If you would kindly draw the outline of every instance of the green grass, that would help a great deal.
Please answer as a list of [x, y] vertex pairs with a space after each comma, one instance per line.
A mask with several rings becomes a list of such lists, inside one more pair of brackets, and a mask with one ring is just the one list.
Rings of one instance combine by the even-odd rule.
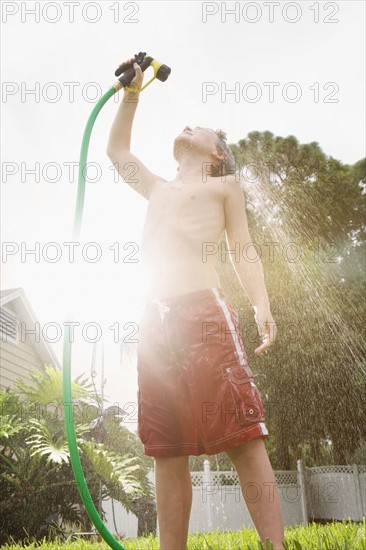
[[[355, 523], [349, 520], [334, 522], [323, 525], [313, 523], [305, 527], [285, 527], [285, 534], [287, 550], [366, 550], [366, 524], [364, 519], [362, 523]], [[199, 533], [189, 535], [188, 544], [188, 550], [262, 550], [263, 546], [259, 541], [258, 533], [253, 529], [244, 529], [240, 531], [215, 531], [208, 534]], [[31, 543], [26, 546], [16, 545], [7, 545], [0, 547], [5, 550], [19, 550], [23, 548], [49, 550], [59, 549], [76, 550], [106, 550], [110, 548], [103, 542], [92, 542], [81, 539], [70, 543], [59, 542], [45, 543]], [[159, 541], [157, 537], [150, 536], [145, 538], [131, 539], [125, 539], [120, 542], [127, 550], [159, 550]]]

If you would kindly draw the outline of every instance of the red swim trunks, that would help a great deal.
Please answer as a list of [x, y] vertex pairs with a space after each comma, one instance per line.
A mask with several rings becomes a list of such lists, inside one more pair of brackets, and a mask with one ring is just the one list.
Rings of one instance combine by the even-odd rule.
[[169, 456], [215, 454], [240, 445], [245, 442], [259, 437], [268, 438], [268, 431], [265, 425], [265, 411], [259, 390], [255, 384], [240, 331], [237, 311], [227, 299], [221, 288], [209, 288], [161, 301], [155, 300], [146, 303], [140, 326], [139, 341], [137, 349], [138, 365], [138, 435], [144, 446], [145, 456]]

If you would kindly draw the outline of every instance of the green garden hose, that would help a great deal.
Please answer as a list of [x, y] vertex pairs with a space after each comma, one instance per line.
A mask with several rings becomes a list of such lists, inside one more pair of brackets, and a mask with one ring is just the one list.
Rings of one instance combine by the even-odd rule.
[[79, 236], [83, 210], [85, 193], [85, 181], [87, 157], [91, 133], [96, 119], [99, 113], [107, 101], [119, 90], [118, 82], [106, 92], [97, 103], [91, 113], [85, 128], [82, 143], [79, 164], [78, 185], [77, 200], [75, 212], [73, 236], [75, 239]]
[[[63, 354], [63, 393], [65, 422], [67, 438], [70, 454], [70, 461], [81, 498], [83, 503], [90, 518], [98, 532], [110, 547], [115, 550], [126, 550], [114, 537], [107, 528], [103, 522], [95, 506], [90, 494], [83, 471], [79, 454], [74, 423], [72, 394], [71, 387], [71, 335], [70, 330], [71, 324], [69, 322], [64, 324], [66, 328], [64, 337]], [[118, 82], [103, 95], [94, 108], [87, 122], [83, 137], [80, 156], [77, 199], [75, 213], [73, 235], [74, 240], [78, 238], [80, 230], [83, 210], [85, 193], [86, 165], [88, 149], [93, 126], [98, 114], [106, 102], [120, 89], [121, 85]]]

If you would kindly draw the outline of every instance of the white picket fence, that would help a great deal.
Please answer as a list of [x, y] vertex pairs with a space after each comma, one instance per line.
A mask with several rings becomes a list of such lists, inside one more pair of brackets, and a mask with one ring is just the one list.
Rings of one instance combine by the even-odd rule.
[[[274, 471], [279, 493], [284, 526], [306, 525], [310, 519], [340, 520], [349, 518], [355, 521], [361, 521], [366, 515], [366, 465], [356, 465], [324, 466], [309, 468], [304, 467], [302, 461], [297, 460], [297, 471]], [[239, 483], [238, 477], [235, 471], [211, 471], [206, 459], [203, 472], [191, 472], [193, 497], [189, 528], [189, 532], [210, 532], [215, 529], [226, 530], [237, 530], [243, 528], [254, 528]], [[120, 503], [114, 501], [116, 531], [112, 517], [111, 500], [103, 502], [103, 507], [106, 513], [106, 525], [113, 534], [120, 533], [127, 537], [137, 537], [137, 517], [127, 512]], [[261, 498], [259, 484], [252, 483], [245, 488], [247, 498]], [[150, 478], [153, 483], [154, 475], [151, 470]], [[272, 487], [268, 486], [266, 490], [270, 491]]]

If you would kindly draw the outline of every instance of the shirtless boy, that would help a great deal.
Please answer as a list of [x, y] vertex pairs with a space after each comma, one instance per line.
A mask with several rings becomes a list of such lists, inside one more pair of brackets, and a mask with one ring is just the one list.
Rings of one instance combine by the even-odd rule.
[[[138, 432], [146, 455], [153, 456], [155, 464], [155, 486], [161, 550], [186, 549], [192, 498], [192, 489], [189, 466], [189, 455], [227, 453], [237, 471], [246, 505], [263, 544], [269, 539], [275, 550], [283, 550], [284, 532], [276, 481], [264, 443], [268, 435], [261, 395], [254, 381], [239, 328], [237, 311], [224, 295], [210, 252], [225, 231], [228, 250], [234, 250], [237, 242], [242, 247], [251, 242], [247, 223], [244, 196], [234, 168], [235, 162], [221, 132], [206, 128], [186, 126], [174, 141], [174, 157], [179, 164], [175, 180], [169, 181], [153, 173], [130, 151], [131, 131], [144, 76], [139, 65], [134, 63], [135, 76], [130, 85], [135, 91], [125, 91], [110, 132], [107, 154], [121, 176], [132, 188], [149, 201], [143, 233], [142, 254], [150, 277], [144, 313], [140, 326], [138, 350]], [[240, 253], [240, 261], [233, 263], [237, 276], [255, 311], [255, 319], [263, 342], [255, 351], [256, 355], [266, 351], [276, 338], [276, 326], [271, 313], [261, 262], [247, 262]], [[248, 483], [256, 485], [256, 495], [245, 489]], [[131, 162], [137, 167], [136, 173], [131, 177]]]

